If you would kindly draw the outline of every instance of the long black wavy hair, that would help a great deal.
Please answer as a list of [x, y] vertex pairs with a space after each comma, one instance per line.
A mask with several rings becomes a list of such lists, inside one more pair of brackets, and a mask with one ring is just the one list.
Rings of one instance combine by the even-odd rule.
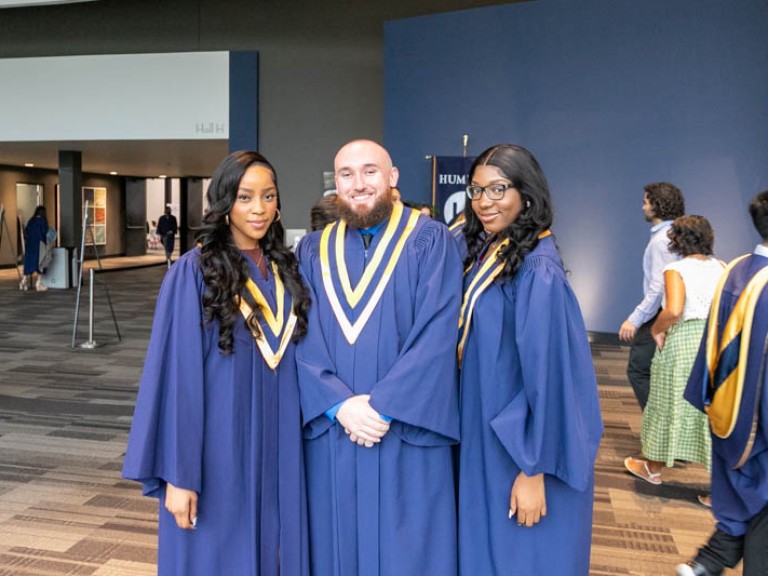
[[[207, 193], [208, 208], [202, 219], [202, 226], [196, 240], [201, 244], [200, 265], [207, 290], [203, 297], [204, 318], [207, 323], [215, 319], [219, 322], [219, 335], [218, 346], [222, 353], [229, 354], [233, 351], [233, 330], [240, 313], [236, 296], [245, 299], [254, 311], [247, 323], [252, 330], [260, 331], [258, 320], [262, 315], [262, 311], [245, 288], [250, 269], [248, 261], [237, 246], [231, 233], [227, 217], [236, 199], [240, 182], [247, 169], [255, 165], [265, 167], [271, 171], [274, 184], [277, 189], [277, 177], [274, 168], [261, 154], [251, 151], [237, 151], [227, 156], [214, 171]], [[307, 314], [310, 304], [309, 294], [301, 279], [296, 258], [284, 242], [284, 229], [277, 217], [271, 224], [259, 245], [266, 256], [278, 266], [282, 280], [292, 299], [297, 321], [293, 337], [296, 342], [307, 332]], [[279, 189], [277, 199], [280, 208]]]
[[[505, 263], [499, 279], [509, 278], [514, 275], [525, 257], [538, 243], [538, 235], [552, 226], [553, 216], [552, 203], [546, 178], [537, 160], [527, 149], [517, 145], [495, 145], [479, 155], [470, 168], [469, 181], [471, 182], [477, 168], [485, 165], [496, 167], [514, 186], [520, 194], [523, 208], [513, 223], [498, 233], [497, 240], [510, 239], [510, 243], [499, 251], [499, 260]], [[481, 222], [473, 211], [471, 201], [467, 201], [464, 212], [466, 221], [463, 231], [467, 247], [467, 256], [465, 260], [465, 268], [470, 267], [484, 247], [487, 240], [485, 232]]]

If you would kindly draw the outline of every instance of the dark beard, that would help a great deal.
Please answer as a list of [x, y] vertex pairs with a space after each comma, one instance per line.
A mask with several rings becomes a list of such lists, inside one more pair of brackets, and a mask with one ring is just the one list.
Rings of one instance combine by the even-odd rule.
[[360, 229], [370, 228], [389, 218], [393, 206], [391, 200], [387, 197], [381, 197], [369, 212], [362, 214], [355, 211], [345, 202], [341, 201], [337, 203], [337, 208], [339, 217], [345, 220], [349, 226]]

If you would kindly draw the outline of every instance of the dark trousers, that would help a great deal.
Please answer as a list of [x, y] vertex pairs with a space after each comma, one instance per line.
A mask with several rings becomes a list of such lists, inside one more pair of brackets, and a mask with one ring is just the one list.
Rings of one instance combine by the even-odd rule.
[[659, 313], [639, 327], [636, 332], [631, 346], [627, 369], [627, 375], [641, 409], [644, 410], [649, 396], [651, 363], [657, 346], [651, 335], [651, 327]]
[[174, 248], [175, 240], [175, 236], [171, 233], [167, 233], [169, 234], [164, 235], [162, 239], [162, 243], [164, 247], [167, 259], [171, 258]]
[[720, 576], [725, 567], [734, 568], [743, 557], [743, 576], [768, 576], [768, 504], [750, 522], [744, 536], [735, 537], [717, 529], [706, 545], [700, 548], [694, 561], [706, 568], [711, 576]]

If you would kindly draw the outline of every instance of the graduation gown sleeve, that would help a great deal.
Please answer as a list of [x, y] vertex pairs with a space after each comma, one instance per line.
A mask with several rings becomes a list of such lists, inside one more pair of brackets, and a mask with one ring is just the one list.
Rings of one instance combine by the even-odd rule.
[[330, 314], [330, 310], [320, 310], [318, 304], [317, 288], [312, 282], [314, 266], [320, 267], [316, 257], [320, 236], [318, 232], [302, 239], [297, 248], [297, 255], [301, 271], [310, 294], [312, 303], [308, 315], [308, 324], [310, 328], [297, 349], [296, 355], [300, 378], [311, 381], [314, 385], [301, 387], [301, 400], [302, 414], [306, 437], [313, 438], [320, 435], [334, 423], [324, 413], [337, 404], [353, 396], [352, 390], [337, 376], [333, 361], [329, 352], [326, 337], [322, 329], [326, 323], [320, 320], [321, 313]]
[[204, 346], [201, 302], [202, 280], [195, 257], [182, 258], [170, 268], [160, 290], [145, 364], [140, 384], [130, 436], [122, 473], [125, 478], [142, 482], [144, 495], [159, 496], [159, 488], [166, 482], [199, 493], [201, 489], [203, 404]]
[[446, 227], [429, 220], [414, 241], [415, 258], [407, 264], [419, 267], [416, 284], [412, 288], [413, 322], [396, 361], [386, 375], [372, 387], [370, 403], [380, 413], [394, 419], [393, 430], [409, 442], [419, 445], [438, 445], [459, 441], [458, 410], [458, 394], [456, 344], [462, 280], [462, 267], [456, 243]]
[[542, 473], [554, 475], [574, 489], [584, 490], [590, 485], [593, 465], [602, 432], [596, 382], [586, 331], [576, 298], [565, 280], [564, 271], [548, 257], [533, 257], [526, 260], [505, 289], [506, 297], [514, 299], [515, 319], [515, 335], [521, 369], [522, 388], [491, 422], [491, 427], [509, 455], [527, 476]]

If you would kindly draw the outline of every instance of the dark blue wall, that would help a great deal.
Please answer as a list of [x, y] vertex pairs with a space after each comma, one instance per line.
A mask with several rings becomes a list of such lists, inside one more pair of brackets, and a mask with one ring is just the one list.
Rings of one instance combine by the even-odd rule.
[[752, 249], [757, 240], [745, 209], [753, 193], [768, 188], [768, 1], [758, 0], [543, 0], [390, 22], [385, 25], [385, 103], [384, 140], [401, 172], [400, 188], [405, 199], [428, 202], [430, 191], [428, 155], [460, 155], [462, 134], [469, 134], [470, 156], [498, 142], [519, 143], [535, 153], [549, 178], [556, 210], [554, 230], [590, 330], [614, 332], [642, 297], [642, 255], [649, 232], [641, 211], [643, 184], [664, 179], [677, 184], [687, 196], [687, 212], [707, 216], [716, 230], [716, 254], [725, 260]]

